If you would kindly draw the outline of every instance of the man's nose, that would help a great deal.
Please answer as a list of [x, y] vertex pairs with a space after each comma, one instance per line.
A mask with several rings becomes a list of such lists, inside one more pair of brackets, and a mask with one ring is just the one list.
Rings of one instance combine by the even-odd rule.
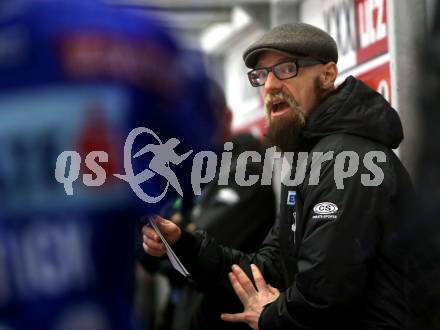
[[280, 90], [282, 86], [282, 81], [277, 78], [273, 73], [274, 72], [269, 72], [265, 83], [263, 87], [266, 93], [272, 92], [278, 90]]

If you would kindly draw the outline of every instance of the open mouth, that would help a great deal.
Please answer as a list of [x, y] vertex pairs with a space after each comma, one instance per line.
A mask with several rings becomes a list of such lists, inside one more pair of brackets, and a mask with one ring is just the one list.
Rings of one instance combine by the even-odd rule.
[[289, 111], [290, 111], [290, 106], [288, 102], [282, 99], [277, 99], [272, 102], [270, 108], [271, 116], [274, 117], [280, 116], [284, 114]]

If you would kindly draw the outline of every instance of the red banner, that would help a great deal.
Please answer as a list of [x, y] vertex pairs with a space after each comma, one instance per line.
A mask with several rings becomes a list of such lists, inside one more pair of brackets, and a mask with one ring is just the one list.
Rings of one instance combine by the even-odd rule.
[[357, 64], [361, 63], [385, 53], [388, 51], [387, 23], [386, 4], [386, 0], [355, 0], [355, 12], [358, 41], [358, 47], [356, 51]]
[[383, 95], [388, 102], [392, 101], [391, 100], [391, 91], [390, 68], [389, 61], [383, 64], [361, 74], [356, 77], [361, 80], [365, 83], [370, 87], [374, 89]]

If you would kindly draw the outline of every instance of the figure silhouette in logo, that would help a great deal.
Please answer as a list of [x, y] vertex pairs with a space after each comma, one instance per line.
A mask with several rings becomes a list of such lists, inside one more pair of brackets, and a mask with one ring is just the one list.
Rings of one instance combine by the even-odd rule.
[[177, 155], [174, 149], [180, 142], [177, 138], [172, 138], [163, 144], [148, 144], [134, 155], [133, 158], [136, 158], [148, 152], [152, 152], [154, 155], [150, 162], [149, 167], [152, 171], [147, 169], [137, 175], [137, 177], [146, 180], [154, 176], [153, 171], [166, 179], [176, 190], [183, 197], [183, 192], [179, 183], [178, 179], [173, 171], [169, 167], [168, 162], [177, 165], [186, 159], [192, 152], [192, 150], [187, 152], [181, 156]]

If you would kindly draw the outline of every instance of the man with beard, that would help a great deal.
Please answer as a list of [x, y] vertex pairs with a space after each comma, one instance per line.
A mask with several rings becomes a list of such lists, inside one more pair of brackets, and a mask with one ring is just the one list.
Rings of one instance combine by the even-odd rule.
[[[392, 150], [398, 147], [403, 138], [402, 126], [397, 114], [383, 97], [355, 78], [350, 77], [337, 89], [334, 84], [338, 73], [337, 66], [338, 55], [336, 43], [326, 32], [307, 24], [293, 23], [275, 27], [247, 49], [243, 56], [246, 65], [253, 70], [248, 73], [251, 84], [260, 88], [265, 104], [269, 125], [267, 138], [284, 151], [295, 152], [305, 151], [314, 156], [307, 158], [305, 179], [297, 187], [283, 186], [279, 218], [257, 253], [248, 254], [221, 246], [204, 232], [190, 235], [165, 219], [158, 219], [160, 228], [192, 275], [193, 281], [204, 290], [224, 286], [229, 280], [245, 309], [242, 313], [220, 315], [225, 322], [245, 322], [253, 329], [267, 330], [292, 329], [417, 329], [416, 319], [408, 310], [404, 258], [395, 247], [396, 236], [404, 227], [404, 206], [413, 200], [413, 188], [407, 172]], [[151, 228], [144, 226], [144, 248], [147, 253], [157, 256], [164, 255], [165, 248]], [[350, 153], [358, 156], [357, 170], [340, 188], [337, 183], [338, 169], [347, 168], [345, 155]], [[373, 155], [376, 174], [362, 161]], [[342, 166], [334, 159], [343, 159]]]

